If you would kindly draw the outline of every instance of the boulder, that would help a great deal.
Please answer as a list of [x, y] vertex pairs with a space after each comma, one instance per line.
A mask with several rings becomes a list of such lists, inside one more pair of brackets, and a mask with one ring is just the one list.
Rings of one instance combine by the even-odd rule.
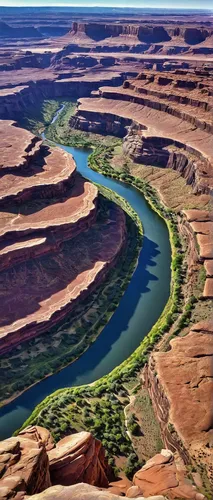
[[45, 448], [41, 443], [25, 437], [18, 436], [16, 437], [12, 437], [1, 442], [0, 443], [0, 468], [1, 472], [0, 489], [0, 497], [7, 498], [14, 496], [14, 492], [18, 491], [23, 491], [28, 495], [32, 495], [35, 493], [39, 493], [50, 486], [49, 465], [48, 456]]
[[58, 442], [55, 448], [49, 451], [48, 453], [50, 465], [50, 472], [51, 480], [53, 484], [71, 485], [76, 483], [83, 482], [101, 487], [108, 487], [108, 478], [110, 475], [110, 469], [105, 458], [105, 452], [100, 441], [94, 438], [90, 432], [80, 432], [66, 437]]
[[[47, 489], [45, 492], [35, 495], [30, 499], [34, 500], [121, 500], [123, 497], [111, 493], [107, 490], [104, 491], [97, 488], [87, 484], [81, 483], [74, 485], [65, 487], [57, 485]], [[165, 496], [157, 496], [146, 499], [149, 500], [165, 500]], [[144, 500], [144, 496], [139, 496], [141, 497], [136, 497], [140, 500]]]
[[174, 456], [170, 450], [162, 450], [161, 452], [149, 460], [147, 462], [134, 476], [133, 481], [134, 485], [138, 487], [144, 497], [148, 497], [154, 495], [164, 495], [171, 499], [183, 499], [204, 500], [204, 495], [200, 494], [192, 483], [188, 479], [185, 474], [185, 470], [177, 466]]
[[46, 451], [50, 451], [51, 449], [55, 447], [55, 444], [52, 436], [48, 430], [47, 429], [40, 426], [28, 426], [19, 433], [19, 437], [20, 436], [24, 438], [31, 439], [36, 442], [39, 443], [39, 446], [44, 446], [46, 450]]

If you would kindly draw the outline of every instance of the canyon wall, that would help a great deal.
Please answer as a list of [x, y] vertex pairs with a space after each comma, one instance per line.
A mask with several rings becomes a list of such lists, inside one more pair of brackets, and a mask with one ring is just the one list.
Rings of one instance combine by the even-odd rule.
[[[126, 238], [126, 226], [124, 212], [116, 205], [112, 205], [103, 221], [97, 218], [99, 202], [97, 187], [82, 178], [76, 171], [76, 166], [72, 156], [61, 149], [44, 147], [41, 141], [26, 130], [19, 128], [11, 121], [0, 121], [1, 153], [0, 176], [1, 219], [0, 230], [0, 278], [3, 285], [1, 296], [0, 350], [2, 354], [17, 345], [46, 331], [60, 321], [70, 312], [103, 281], [108, 271], [115, 263], [125, 244]], [[107, 231], [101, 230], [107, 223]]]
[[164, 449], [150, 460], [140, 469], [136, 473], [131, 481], [125, 477], [116, 479], [110, 466], [105, 456], [105, 451], [100, 441], [94, 438], [91, 433], [84, 431], [66, 436], [55, 444], [49, 430], [39, 426], [28, 426], [16, 436], [0, 442], [2, 472], [0, 483], [0, 495], [5, 499], [14, 498], [22, 500], [31, 497], [35, 500], [50, 499], [54, 498], [72, 500], [76, 499], [95, 500], [119, 500], [124, 497], [152, 500], [160, 500], [182, 498], [192, 500], [204, 500], [204, 497], [189, 480], [185, 469], [179, 465], [171, 451]]

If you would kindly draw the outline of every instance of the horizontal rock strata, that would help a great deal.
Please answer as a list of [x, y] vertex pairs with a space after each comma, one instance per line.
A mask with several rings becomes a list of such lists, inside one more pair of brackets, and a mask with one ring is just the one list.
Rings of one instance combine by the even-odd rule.
[[147, 377], [148, 388], [157, 414], [160, 422], [165, 441], [171, 449], [177, 449], [186, 463], [188, 459], [186, 450], [199, 462], [206, 465], [210, 480], [213, 481], [212, 472], [212, 460], [213, 456], [212, 445], [213, 434], [212, 423], [212, 409], [213, 373], [213, 323], [208, 321], [203, 321], [191, 327], [189, 334], [184, 337], [176, 338], [170, 342], [171, 348], [168, 352], [153, 353], [150, 358]]
[[204, 266], [206, 273], [205, 286], [204, 284], [203, 297], [206, 299], [213, 299], [213, 213], [210, 211], [201, 211], [195, 209], [193, 210], [185, 210], [184, 212], [189, 223], [193, 231], [196, 236], [199, 249], [199, 257], [202, 262], [204, 262]]
[[[79, 99], [78, 109], [70, 124], [80, 129], [101, 133], [109, 133], [123, 138], [123, 151], [144, 168], [159, 167], [159, 177], [160, 169], [167, 168], [177, 171], [193, 189], [195, 207], [200, 205], [196, 203], [196, 197], [206, 195], [206, 210], [192, 209], [183, 211], [181, 218], [181, 231], [184, 237], [190, 240], [187, 256], [190, 274], [200, 263], [204, 265], [201, 278], [203, 285], [202, 298], [210, 301], [213, 297], [213, 222], [212, 213], [210, 209], [213, 184], [213, 99], [212, 79], [197, 72], [191, 73], [189, 77], [185, 72], [161, 73], [154, 71], [143, 71], [136, 79], [126, 81], [121, 88], [101, 87], [99, 93], [89, 98]], [[198, 464], [206, 466], [211, 485], [213, 484], [212, 469], [212, 424], [213, 336], [212, 321], [192, 326], [188, 335], [172, 340], [170, 349], [166, 352], [156, 352], [151, 355], [145, 379], [160, 423], [165, 444], [173, 451], [177, 450], [186, 464], [190, 464], [193, 457]], [[158, 471], [143, 484], [143, 469], [139, 474], [146, 494], [155, 493], [154, 486]], [[171, 472], [170, 479], [174, 489], [178, 484]], [[184, 495], [180, 487], [179, 498]], [[140, 177], [140, 166], [137, 173]], [[161, 494], [167, 493], [162, 489]]]
[[[213, 141], [212, 143], [213, 121], [212, 115], [213, 103], [212, 97], [213, 89], [211, 79], [192, 72], [190, 76], [190, 83], [186, 73], [163, 73], [148, 71], [143, 71], [136, 79], [125, 81], [122, 87], [100, 87], [99, 96], [91, 98], [80, 99], [77, 114], [71, 120], [71, 124], [80, 129], [103, 133], [110, 133], [122, 137], [126, 136], [124, 140], [124, 152], [130, 155], [135, 160], [144, 164], [172, 168], [180, 172], [193, 187], [196, 193], [209, 193], [213, 187], [212, 152]], [[132, 124], [129, 130], [127, 135], [127, 127]]]
[[[2, 159], [0, 174], [0, 274], [2, 305], [0, 327], [0, 349], [2, 353], [26, 340], [36, 336], [55, 324], [68, 313], [103, 280], [110, 267], [114, 264], [124, 245], [126, 236], [125, 216], [121, 209], [112, 203], [104, 219], [97, 218], [98, 198], [98, 191], [96, 187], [76, 173], [76, 166], [72, 156], [58, 148], [50, 149], [46, 147], [30, 133], [15, 126], [13, 122], [1, 121], [0, 126], [1, 136], [7, 145], [6, 152]], [[16, 143], [13, 139], [16, 135], [19, 143], [16, 156]], [[36, 145], [36, 159], [34, 154], [32, 144]]]
[[32, 495], [45, 490], [51, 486], [58, 478], [61, 485], [80, 483], [83, 481], [101, 487], [108, 487], [108, 479], [112, 473], [105, 457], [105, 453], [102, 444], [97, 440], [88, 432], [82, 432], [69, 436], [58, 442], [56, 447], [49, 431], [44, 428], [37, 426], [25, 428], [17, 437], [13, 437], [0, 442], [0, 468], [1, 472], [0, 487], [0, 498], [4, 499], [16, 497], [22, 500], [25, 496]]
[[58, 442], [55, 448], [48, 452], [49, 460], [49, 467], [51, 480], [53, 484], [58, 484], [67, 485], [74, 484], [78, 482], [83, 482], [104, 487], [108, 487], [108, 478], [110, 475], [110, 470], [105, 457], [104, 450], [101, 444], [101, 442], [96, 439], [88, 432], [80, 432], [80, 433], [68, 436]]
[[[0, 459], [1, 478], [0, 483], [0, 497], [6, 500], [13, 497], [22, 500], [28, 495], [33, 496], [33, 500], [45, 498], [59, 498], [84, 500], [118, 500], [124, 497], [154, 500], [177, 499], [181, 498], [191, 500], [204, 500], [204, 495], [200, 494], [192, 483], [187, 477], [185, 468], [177, 462], [171, 451], [165, 449], [148, 461], [135, 475], [132, 482], [125, 477], [109, 483], [110, 479], [115, 479], [106, 458], [104, 449], [100, 441], [94, 438], [90, 432], [81, 432], [66, 436], [55, 445], [51, 435], [47, 429], [37, 426], [30, 426], [22, 430], [16, 438], [11, 438], [1, 442], [0, 447], [1, 452]], [[34, 484], [32, 488], [31, 480], [34, 475]]]

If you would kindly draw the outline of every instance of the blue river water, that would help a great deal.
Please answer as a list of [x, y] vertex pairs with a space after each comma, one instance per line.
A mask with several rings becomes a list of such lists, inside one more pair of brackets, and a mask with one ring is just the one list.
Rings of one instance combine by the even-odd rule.
[[3, 439], [11, 435], [17, 428], [21, 426], [37, 404], [48, 395], [59, 388], [74, 386], [92, 382], [108, 373], [130, 355], [139, 345], [144, 336], [148, 333], [159, 317], [165, 306], [170, 294], [171, 266], [171, 250], [168, 231], [166, 224], [151, 208], [143, 196], [138, 190], [119, 181], [106, 177], [89, 169], [87, 162], [90, 151], [81, 150], [70, 147], [58, 145], [73, 155], [76, 162], [78, 171], [89, 180], [110, 188], [127, 200], [138, 214], [142, 222], [144, 232], [142, 249], [139, 256], [138, 265], [126, 290], [114, 314], [97, 339], [77, 361], [29, 389], [12, 402], [0, 409], [0, 438]]

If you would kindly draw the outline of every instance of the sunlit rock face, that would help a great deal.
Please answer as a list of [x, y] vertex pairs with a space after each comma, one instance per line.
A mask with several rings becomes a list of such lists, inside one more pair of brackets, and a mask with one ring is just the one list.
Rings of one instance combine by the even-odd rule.
[[[1, 146], [0, 183], [0, 269], [3, 286], [1, 298], [0, 351], [5, 352], [24, 341], [40, 334], [63, 318], [104, 279], [106, 274], [122, 250], [126, 237], [125, 215], [117, 205], [112, 205], [106, 221], [97, 220], [98, 191], [95, 186], [76, 173], [76, 166], [72, 156], [61, 149], [44, 146], [41, 141], [29, 132], [16, 126], [11, 121], [0, 121]], [[106, 230], [102, 230], [107, 222]]]

